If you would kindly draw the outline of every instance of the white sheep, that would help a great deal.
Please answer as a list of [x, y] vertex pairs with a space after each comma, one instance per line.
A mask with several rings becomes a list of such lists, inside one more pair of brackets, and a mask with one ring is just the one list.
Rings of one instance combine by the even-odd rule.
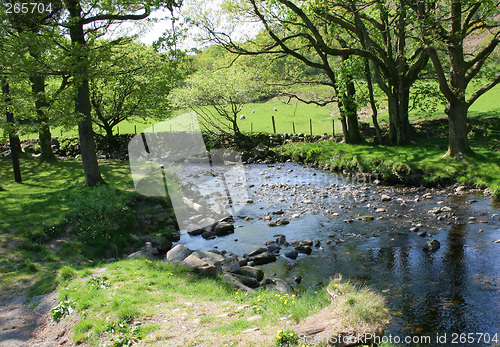
[[275, 106], [274, 111], [277, 112], [277, 108]]
[[240, 120], [244, 120], [246, 117], [246, 116], [242, 114], [240, 117]]

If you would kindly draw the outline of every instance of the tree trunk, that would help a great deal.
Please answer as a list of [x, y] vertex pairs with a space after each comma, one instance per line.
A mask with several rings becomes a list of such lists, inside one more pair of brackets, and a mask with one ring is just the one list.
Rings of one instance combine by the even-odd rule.
[[108, 153], [110, 154], [118, 150], [118, 143], [113, 133], [113, 127], [105, 123], [103, 127], [106, 133], [106, 140], [108, 147]]
[[236, 112], [233, 116], [232, 121], [233, 129], [235, 136], [239, 137], [241, 134], [239, 127], [237, 123], [237, 114]]
[[409, 87], [402, 86], [399, 86], [392, 88], [393, 92], [388, 97], [388, 104], [390, 125], [389, 130], [389, 142], [394, 145], [403, 145], [409, 142], [413, 128], [409, 122]]
[[68, 2], [68, 7], [70, 14], [70, 21], [72, 24], [70, 28], [70, 37], [77, 55], [76, 61], [79, 68], [76, 73], [77, 85], [77, 96], [75, 102], [75, 110], [77, 115], [83, 118], [78, 124], [82, 162], [85, 178], [85, 185], [90, 186], [94, 186], [100, 183], [105, 183], [101, 176], [97, 160], [93, 128], [92, 129], [91, 106], [88, 75], [88, 59], [85, 48], [86, 43], [84, 33], [83, 25], [81, 21], [81, 8], [78, 0], [72, 0]]
[[341, 122], [342, 130], [345, 142], [348, 143], [349, 136], [347, 122], [345, 116], [341, 115]]
[[392, 144], [396, 144], [397, 142], [397, 132], [398, 134], [397, 128], [398, 130], [397, 119], [398, 118], [397, 111], [398, 107], [397, 106], [397, 101], [395, 96], [391, 93], [391, 94], [386, 96], [388, 96], [388, 102], [389, 124], [389, 143]]
[[[21, 152], [20, 142], [18, 136], [13, 133], [12, 127], [9, 131], [9, 143], [11, 150], [11, 154], [13, 166], [14, 178], [16, 183], [22, 183], [22, 179], [19, 160], [19, 155]], [[4, 76], [2, 83], [2, 91], [5, 97], [6, 111], [6, 117], [7, 122], [13, 124], [14, 122], [14, 117], [12, 113], [8, 108], [11, 100], [10, 95], [10, 91], [9, 84]]]
[[101, 176], [97, 160], [94, 133], [92, 126], [92, 121], [90, 113], [90, 104], [88, 80], [84, 80], [78, 88], [78, 93], [75, 105], [75, 107], [77, 114], [83, 114], [83, 119], [78, 123], [78, 127], [83, 168], [85, 177], [85, 185], [90, 186], [94, 186], [101, 183], [105, 183]]
[[365, 143], [363, 136], [360, 133], [358, 120], [356, 112], [348, 112], [347, 117], [348, 133], [349, 141], [346, 143], [355, 144]]
[[449, 156], [452, 157], [461, 157], [465, 154], [473, 154], [473, 152], [469, 145], [467, 136], [468, 132], [467, 127], [467, 118], [468, 106], [465, 102], [459, 103], [449, 104], [446, 109], [446, 112], [448, 116], [449, 124], [449, 147], [445, 157]]
[[355, 89], [354, 85], [352, 82], [348, 83], [347, 94], [344, 94], [341, 101], [338, 102], [339, 107], [341, 115], [343, 131], [346, 144], [357, 144], [364, 143], [364, 139], [361, 134], [359, 128], [359, 124], [357, 114], [357, 108], [354, 97], [355, 93]]
[[382, 144], [383, 140], [382, 139], [381, 131], [378, 122], [378, 112], [374, 96], [374, 92], [372, 80], [370, 67], [370, 63], [367, 58], [365, 61], [365, 76], [369, 93], [369, 100], [372, 111], [372, 120], [375, 130], [375, 144]]
[[56, 158], [53, 152], [51, 144], [52, 136], [50, 130], [50, 128], [48, 124], [45, 123], [41, 125], [41, 129], [39, 131], [39, 137], [41, 153], [40, 160], [42, 162], [52, 162], [56, 160]]
[[44, 112], [42, 108], [48, 106], [48, 104], [45, 95], [45, 77], [40, 75], [35, 75], [30, 77], [32, 89], [33, 94], [35, 98], [35, 104], [37, 115], [37, 119], [40, 124], [39, 134], [39, 138], [41, 151], [40, 162], [50, 162], [56, 159], [51, 146], [51, 136], [50, 129], [48, 124], [48, 118]]
[[399, 134], [397, 138], [397, 144], [400, 145], [407, 144], [412, 136], [413, 128], [409, 121], [409, 108], [410, 90], [410, 86], [404, 81], [400, 81], [400, 88], [398, 94], [398, 116]]

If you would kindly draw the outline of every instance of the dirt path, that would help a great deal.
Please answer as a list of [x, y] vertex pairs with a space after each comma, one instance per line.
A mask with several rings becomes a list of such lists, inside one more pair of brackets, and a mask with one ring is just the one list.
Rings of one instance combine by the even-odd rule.
[[49, 294], [35, 297], [28, 299], [24, 296], [17, 296], [0, 301], [0, 347], [20, 347], [35, 346], [39, 347], [48, 346], [71, 346], [71, 337], [66, 336], [71, 334], [71, 328], [74, 322], [69, 321], [63, 321], [58, 324], [51, 322], [50, 310], [56, 305], [57, 292]]

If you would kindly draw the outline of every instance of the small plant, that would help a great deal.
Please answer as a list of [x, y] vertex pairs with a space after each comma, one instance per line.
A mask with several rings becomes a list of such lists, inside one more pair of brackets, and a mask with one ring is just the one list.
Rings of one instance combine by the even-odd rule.
[[131, 346], [136, 342], [139, 340], [132, 334], [128, 334], [120, 333], [114, 340], [111, 346], [114, 347]]
[[52, 320], [57, 322], [62, 318], [67, 315], [72, 313], [74, 310], [73, 306], [73, 302], [67, 298], [64, 298], [58, 305], [51, 310], [51, 314]]
[[277, 334], [275, 340], [275, 344], [278, 346], [294, 346], [298, 344], [298, 336], [294, 331], [290, 330], [283, 331], [278, 329]]
[[56, 226], [47, 227], [41, 230], [39, 229], [35, 229], [27, 231], [25, 233], [26, 238], [31, 241], [37, 243], [42, 243], [52, 239], [63, 232], [64, 228], [64, 227], [60, 225], [56, 225]]
[[106, 346], [114, 347], [131, 346], [138, 341], [140, 337], [138, 333], [139, 330], [137, 326], [130, 328], [127, 321], [120, 320], [116, 323], [112, 322], [108, 324], [106, 332], [116, 334], [110, 343], [106, 344]]
[[112, 284], [108, 281], [108, 277], [106, 276], [100, 276], [98, 277], [92, 277], [88, 280], [86, 282], [87, 285], [91, 286], [93, 290], [104, 289], [110, 288]]
[[58, 271], [57, 275], [57, 279], [59, 283], [64, 283], [69, 281], [77, 276], [77, 273], [75, 269], [70, 266], [64, 266]]

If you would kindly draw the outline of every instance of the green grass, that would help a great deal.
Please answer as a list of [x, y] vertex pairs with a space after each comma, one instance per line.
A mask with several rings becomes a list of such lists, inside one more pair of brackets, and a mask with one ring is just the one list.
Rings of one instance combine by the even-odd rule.
[[[200, 324], [221, 335], [233, 335], [254, 326], [264, 327], [269, 324], [277, 324], [279, 317], [291, 315], [298, 318], [315, 312], [330, 303], [324, 291], [314, 295], [307, 294], [300, 296], [282, 295], [264, 290], [249, 295], [235, 290], [219, 277], [204, 277], [183, 266], [158, 261], [154, 262], [144, 259], [127, 259], [108, 265], [104, 277], [109, 285], [101, 288], [90, 285], [94, 276], [89, 281], [87, 272], [80, 270], [78, 276], [60, 287], [60, 298], [68, 298], [82, 318], [75, 327], [75, 342], [82, 341], [97, 345], [99, 335], [108, 334], [108, 339], [113, 338], [109, 327], [111, 322], [127, 325], [133, 322], [158, 313], [158, 307], [169, 307], [169, 311], [186, 307], [185, 303], [190, 302], [192, 306], [201, 301], [220, 303], [219, 313], [230, 312], [233, 318], [229, 323], [222, 317], [214, 314], [205, 316]], [[247, 318], [256, 314], [262, 315], [262, 320], [248, 323]], [[305, 314], [304, 307], [309, 310]]]
[[[12, 290], [22, 292], [28, 286], [30, 295], [37, 295], [51, 292], [57, 283], [55, 272], [67, 263], [81, 262], [85, 260], [84, 244], [76, 240], [63, 240], [54, 244], [38, 241], [61, 233], [62, 223], [73, 203], [76, 188], [83, 182], [83, 174], [81, 162], [77, 160], [58, 161], [52, 164], [40, 164], [35, 160], [22, 157], [21, 162], [23, 184], [14, 183], [10, 158], [0, 158], [0, 179], [4, 191], [0, 191], [0, 239], [2, 250], [0, 254], [1, 288], [3, 293]], [[105, 181], [111, 182], [125, 190], [133, 190], [133, 185], [128, 164], [118, 161], [108, 161], [100, 168]]]
[[485, 148], [484, 140], [472, 140], [471, 144], [476, 154], [460, 160], [442, 157], [446, 150], [445, 139], [441, 139], [429, 144], [425, 140], [415, 144], [404, 146], [390, 146], [350, 145], [332, 142], [310, 143], [298, 143], [286, 144], [279, 148], [278, 151], [289, 156], [294, 160], [317, 164], [323, 166], [327, 165], [335, 170], [379, 174], [382, 178], [393, 182], [397, 181], [398, 176], [413, 177], [416, 181], [406, 183], [421, 183], [426, 185], [445, 184], [457, 182], [484, 188], [489, 187], [498, 195], [500, 191], [500, 152]]
[[[296, 294], [282, 294], [262, 289], [255, 293], [251, 294], [234, 289], [219, 277], [204, 277], [183, 266], [143, 259], [127, 259], [108, 265], [105, 274], [98, 277], [92, 276], [89, 281], [88, 270], [82, 271], [74, 278], [60, 287], [60, 296], [71, 302], [81, 318], [75, 329], [74, 343], [83, 342], [94, 345], [116, 338], [115, 329], [109, 329], [112, 322], [130, 327], [134, 320], [142, 320], [157, 314], [160, 307], [168, 307], [169, 312], [180, 311], [180, 315], [184, 318], [183, 311], [190, 315], [201, 302], [211, 302], [217, 305], [200, 318], [200, 326], [220, 336], [232, 336], [240, 334], [244, 330], [256, 327], [265, 332], [265, 328], [280, 326], [280, 317], [288, 317], [297, 322], [329, 305], [331, 297], [324, 289], [314, 292], [310, 291]], [[357, 324], [362, 321], [368, 324], [379, 324], [387, 318], [385, 302], [380, 296], [365, 288], [361, 288], [335, 279], [329, 287], [336, 290], [340, 304], [335, 308], [336, 312], [346, 317], [346, 322]], [[90, 284], [104, 278], [108, 285], [104, 287], [97, 287]], [[257, 315], [262, 317], [258, 320], [248, 322], [248, 318]], [[155, 333], [160, 327], [149, 328], [149, 332]], [[349, 303], [352, 298], [356, 300], [355, 305]], [[155, 340], [150, 335], [147, 341]], [[143, 324], [142, 328], [147, 329], [148, 326]]]

